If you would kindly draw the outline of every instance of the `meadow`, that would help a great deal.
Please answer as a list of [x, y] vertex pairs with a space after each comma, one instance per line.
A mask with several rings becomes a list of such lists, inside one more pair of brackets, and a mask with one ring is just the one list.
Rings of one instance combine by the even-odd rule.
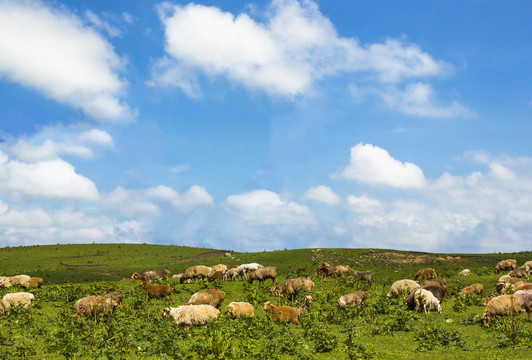
[[[35, 295], [34, 306], [27, 310], [14, 308], [0, 316], [0, 359], [336, 359], [518, 359], [530, 359], [532, 351], [532, 322], [524, 313], [515, 318], [495, 319], [487, 327], [481, 323], [483, 297], [473, 296], [464, 299], [457, 293], [464, 287], [474, 283], [484, 284], [484, 295], [495, 293], [495, 285], [500, 274], [493, 274], [493, 268], [500, 259], [513, 258], [520, 264], [532, 259], [532, 252], [496, 254], [440, 254], [370, 249], [306, 249], [248, 253], [231, 253], [230, 257], [224, 257], [225, 250], [141, 244], [86, 244], [0, 248], [0, 275], [7, 276], [25, 274], [44, 278], [44, 288], [27, 290]], [[195, 264], [212, 265], [222, 263], [232, 266], [252, 262], [279, 267], [278, 284], [290, 277], [305, 276], [314, 277], [315, 268], [324, 261], [338, 265], [349, 265], [356, 270], [369, 270], [376, 275], [371, 286], [350, 276], [335, 279], [315, 280], [312, 309], [301, 318], [301, 325], [269, 322], [262, 305], [268, 300], [280, 305], [303, 306], [302, 294], [292, 302], [269, 295], [270, 281], [263, 285], [241, 281], [183, 284], [170, 277], [161, 283], [173, 286], [172, 305], [168, 299], [148, 300], [147, 295], [138, 285], [139, 281], [119, 281], [135, 272], [165, 268], [176, 274]], [[219, 288], [227, 293], [222, 309], [232, 301], [247, 301], [255, 305], [255, 318], [233, 320], [223, 315], [206, 326], [188, 329], [178, 327], [168, 318], [162, 316], [164, 308], [186, 303], [194, 292], [208, 288]], [[395, 279], [413, 278], [419, 268], [435, 267], [439, 278], [446, 278], [451, 296], [442, 302], [443, 313], [416, 313], [405, 308], [404, 298], [388, 300], [386, 294]], [[124, 293], [122, 305], [109, 316], [86, 318], [73, 317], [73, 304], [79, 298], [90, 295], [102, 295], [112, 290]], [[366, 290], [370, 294], [364, 307], [339, 310], [335, 305], [339, 297], [354, 290]], [[0, 297], [9, 292], [23, 291], [19, 288], [0, 289]], [[464, 268], [472, 269], [469, 277], [457, 275]]]

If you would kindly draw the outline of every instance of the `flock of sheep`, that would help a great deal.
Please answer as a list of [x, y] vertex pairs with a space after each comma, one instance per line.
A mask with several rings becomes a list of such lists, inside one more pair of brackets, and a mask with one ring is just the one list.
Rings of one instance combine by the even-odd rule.
[[[497, 288], [499, 295], [488, 295], [484, 300], [485, 310], [482, 321], [486, 324], [495, 316], [503, 316], [526, 311], [530, 319], [532, 303], [532, 283], [527, 282], [532, 266], [532, 261], [526, 262], [521, 268], [517, 268], [516, 260], [508, 259], [499, 262], [494, 269], [495, 273], [510, 271], [505, 275], [501, 276], [498, 281]], [[409, 279], [402, 279], [393, 283], [387, 295], [388, 299], [405, 296], [408, 309], [429, 313], [431, 311], [442, 312], [441, 303], [448, 294], [446, 279], [437, 279], [436, 269], [425, 268], [418, 271], [413, 280]], [[278, 269], [274, 266], [264, 266], [254, 263], [232, 267], [222, 264], [211, 266], [198, 265], [190, 267], [183, 273], [171, 276], [183, 283], [206, 280], [211, 281], [219, 279], [224, 281], [244, 279], [250, 282], [272, 280], [272, 285], [277, 284]], [[165, 308], [162, 315], [172, 318], [177, 325], [192, 326], [205, 325], [219, 316], [222, 305], [226, 298], [225, 292], [217, 289], [206, 289], [193, 294], [185, 305]], [[116, 291], [100, 296], [89, 296], [77, 300], [74, 305], [74, 316], [85, 316], [108, 315], [121, 304], [124, 295]], [[170, 275], [170, 271], [165, 269], [135, 273], [130, 277], [122, 280], [140, 280], [139, 286], [146, 292], [149, 299], [157, 299], [168, 298], [173, 305], [171, 286], [150, 284], [154, 281], [161, 281]], [[307, 294], [304, 298], [304, 305], [300, 307], [277, 306], [268, 300], [264, 305], [266, 316], [273, 321], [284, 321], [298, 325], [301, 315], [310, 310], [312, 303], [312, 296]], [[278, 286], [270, 287], [270, 294], [279, 297], [288, 297], [293, 301], [295, 296], [301, 293], [310, 293], [314, 286], [313, 280], [307, 277], [299, 277], [286, 280]], [[371, 286], [373, 276], [370, 272], [356, 271], [345, 265], [334, 265], [324, 262], [316, 269], [315, 278], [337, 277], [345, 274], [355, 276], [357, 280], [365, 281]], [[31, 307], [35, 296], [29, 292], [7, 293], [2, 299], [0, 305], [0, 314], [14, 306]], [[44, 279], [21, 275], [10, 277], [0, 277], [0, 287], [20, 286], [26, 289], [32, 287], [41, 287]], [[247, 302], [232, 302], [225, 308], [225, 313], [232, 318], [254, 317], [255, 311], [254, 306]], [[340, 297], [335, 305], [340, 308], [362, 306], [368, 298], [368, 293], [364, 291], [354, 291]], [[464, 297], [473, 294], [481, 295], [484, 291], [482, 284], [472, 284], [459, 292]], [[459, 273], [463, 276], [470, 276], [470, 270], [464, 269]]]

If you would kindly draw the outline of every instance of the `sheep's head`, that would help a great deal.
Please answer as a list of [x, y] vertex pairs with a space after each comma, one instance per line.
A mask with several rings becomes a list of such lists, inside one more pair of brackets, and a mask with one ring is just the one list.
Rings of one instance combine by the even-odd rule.
[[268, 311], [271, 307], [272, 309], [274, 305], [269, 301], [268, 301], [264, 303], [264, 310]]
[[270, 294], [276, 296], [280, 296], [280, 288], [277, 286], [273, 286], [275, 287], [271, 287], [269, 291], [270, 291]]
[[138, 279], [140, 275], [138, 274], [140, 273], [133, 273], [131, 277], [131, 279]]

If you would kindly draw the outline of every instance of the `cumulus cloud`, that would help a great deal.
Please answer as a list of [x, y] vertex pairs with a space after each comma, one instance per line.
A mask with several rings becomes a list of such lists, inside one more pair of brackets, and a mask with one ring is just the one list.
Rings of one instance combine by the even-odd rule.
[[334, 193], [331, 188], [326, 186], [321, 185], [310, 189], [304, 194], [304, 198], [322, 202], [330, 205], [334, 205], [338, 204], [342, 201], [341, 197]]
[[38, 0], [0, 0], [0, 75], [18, 84], [38, 90], [48, 97], [80, 109], [99, 121], [113, 121], [133, 118], [136, 113], [120, 100], [127, 83], [118, 75], [124, 69], [124, 61], [115, 52], [111, 44], [97, 32], [84, 24], [82, 20], [75, 15], [62, 8], [50, 6]]
[[170, 187], [162, 186], [141, 190], [129, 190], [122, 187], [118, 187], [112, 192], [104, 197], [102, 201], [105, 208], [118, 211], [124, 216], [130, 218], [148, 216], [159, 216], [163, 215], [163, 208], [168, 205], [174, 210], [183, 213], [190, 212], [198, 208], [212, 206], [213, 202], [212, 196], [201, 186], [193, 185], [186, 192], [180, 193]]
[[249, 89], [257, 89], [272, 95], [291, 96], [311, 93], [314, 83], [326, 76], [344, 73], [365, 75], [377, 82], [391, 84], [414, 78], [445, 75], [452, 71], [452, 65], [436, 60], [416, 45], [395, 39], [388, 39], [381, 43], [360, 44], [358, 39], [340, 37], [331, 21], [321, 13], [314, 1], [274, 0], [264, 15], [262, 23], [245, 13], [235, 15], [218, 8], [195, 4], [181, 5], [163, 3], [158, 7], [160, 19], [164, 23], [166, 39], [165, 48], [167, 55], [154, 67], [152, 84], [181, 87], [188, 95], [197, 95], [198, 87], [195, 74], [199, 72], [212, 76], [222, 76]]
[[350, 180], [354, 180], [371, 185], [383, 186], [387, 186], [404, 189], [415, 188], [423, 188], [426, 184], [426, 180], [421, 169], [417, 165], [407, 162], [403, 163], [391, 157], [387, 151], [377, 146], [360, 143], [351, 148], [351, 153], [350, 164], [338, 174], [333, 174], [332, 177], [340, 177]]
[[60, 159], [41, 161], [29, 163], [11, 159], [4, 153], [0, 151], [0, 191], [10, 197], [35, 197], [43, 199], [77, 200], [86, 201], [94, 201], [99, 198], [99, 194], [95, 184], [89, 179], [77, 173], [72, 165]]
[[265, 190], [258, 190], [250, 192], [236, 195], [229, 195], [223, 205], [226, 210], [236, 215], [250, 224], [259, 226], [266, 225], [277, 225], [300, 226], [314, 225], [316, 220], [311, 211], [306, 207], [295, 202], [282, 200], [279, 195], [271, 191]]
[[36, 162], [56, 159], [63, 155], [68, 155], [88, 159], [94, 156], [93, 146], [96, 146], [109, 148], [113, 146], [113, 141], [111, 135], [105, 131], [93, 129], [92, 130], [70, 134], [48, 134], [51, 135], [58, 135], [64, 139], [60, 142], [47, 138], [42, 144], [34, 145], [43, 135], [46, 137], [47, 134], [38, 134], [30, 142], [24, 139], [20, 139], [14, 145], [9, 147], [10, 153], [16, 158], [25, 162]]

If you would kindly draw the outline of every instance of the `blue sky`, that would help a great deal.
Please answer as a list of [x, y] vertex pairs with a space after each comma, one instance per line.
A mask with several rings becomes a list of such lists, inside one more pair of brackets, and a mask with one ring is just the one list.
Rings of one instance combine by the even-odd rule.
[[237, 1], [173, 2], [0, 0], [0, 246], [66, 243], [133, 242], [201, 246], [242, 251], [313, 247], [368, 247], [445, 252], [486, 252], [531, 250], [532, 238], [532, 85], [532, 45], [530, 41], [532, 6], [526, 0], [503, 4], [499, 1], [279, 1], [251, 2]]

